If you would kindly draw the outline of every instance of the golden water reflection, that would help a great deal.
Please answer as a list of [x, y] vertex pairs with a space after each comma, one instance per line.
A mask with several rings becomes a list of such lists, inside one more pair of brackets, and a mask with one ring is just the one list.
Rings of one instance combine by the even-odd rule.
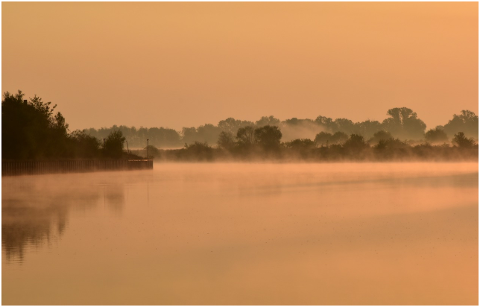
[[2, 187], [4, 191], [2, 198], [2, 249], [5, 253], [7, 263], [13, 261], [24, 262], [24, 250], [29, 247], [37, 248], [44, 244], [49, 244], [60, 239], [67, 226], [69, 211], [74, 210], [88, 210], [96, 206], [100, 198], [103, 197], [103, 202], [107, 204], [112, 211], [121, 212], [124, 204], [124, 191], [122, 185], [100, 184], [93, 185], [82, 182], [73, 182], [67, 185], [64, 181], [65, 176], [45, 175], [40, 179], [35, 176], [9, 177], [4, 178]]
[[4, 304], [257, 304], [476, 304], [478, 300], [478, 163], [471, 163], [264, 164], [157, 164], [154, 171], [113, 172], [107, 173], [10, 177], [3, 179], [2, 235], [3, 299]]

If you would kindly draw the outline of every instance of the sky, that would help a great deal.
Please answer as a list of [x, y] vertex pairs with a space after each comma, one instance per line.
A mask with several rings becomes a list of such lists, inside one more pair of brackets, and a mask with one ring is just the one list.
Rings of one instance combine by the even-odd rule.
[[335, 118], [346, 118], [356, 121], [385, 119], [387, 110], [396, 107], [409, 107], [431, 128], [445, 123], [465, 108], [478, 114], [478, 3], [411, 3], [350, 3], [344, 2], [300, 3], [50, 3], [2, 2], [2, 92], [22, 90], [28, 98], [36, 95], [57, 105], [72, 130], [123, 125], [141, 127], [166, 127], [177, 129], [218, 122], [229, 117], [254, 121], [272, 115], [282, 120], [294, 117], [315, 119], [319, 115]]

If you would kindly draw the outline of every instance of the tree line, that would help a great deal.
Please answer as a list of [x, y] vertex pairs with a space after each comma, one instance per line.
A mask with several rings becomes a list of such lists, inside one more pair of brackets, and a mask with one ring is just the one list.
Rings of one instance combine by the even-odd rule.
[[[368, 120], [356, 123], [344, 118], [334, 119], [319, 115], [315, 120], [293, 118], [282, 121], [272, 116], [264, 116], [255, 122], [238, 120], [230, 118], [220, 121], [217, 125], [207, 124], [197, 127], [183, 128], [181, 132], [166, 128], [140, 128], [121, 126], [114, 126], [110, 128], [77, 130], [70, 132], [64, 117], [60, 112], [55, 113], [56, 107], [36, 96], [24, 101], [24, 94], [20, 91], [16, 94], [4, 93], [2, 101], [2, 159], [117, 158], [138, 158], [145, 155], [146, 151], [139, 150], [125, 151], [125, 147], [145, 149], [146, 139], [150, 139], [149, 156], [160, 158], [179, 160], [243, 159], [264, 158], [295, 158], [321, 160], [362, 158], [379, 159], [438, 156], [440, 158], [465, 158], [479, 149], [475, 142], [478, 138], [478, 117], [475, 113], [465, 110], [455, 115], [447, 124], [425, 131], [426, 125], [410, 108], [396, 108], [388, 110], [386, 119], [382, 122]], [[161, 150], [166, 147], [178, 150]]]
[[60, 112], [55, 113], [56, 104], [52, 106], [50, 102], [43, 102], [41, 98], [36, 96], [28, 100], [24, 99], [24, 94], [20, 91], [16, 94], [4, 93], [2, 101], [2, 159], [101, 159], [139, 158], [123, 151], [125, 138], [119, 130], [111, 130], [102, 141], [84, 131], [76, 130], [69, 133], [68, 125]]
[[[413, 144], [393, 137], [391, 133], [382, 130], [375, 132], [370, 139], [366, 140], [362, 135], [356, 134], [347, 135], [342, 132], [331, 133], [321, 132], [316, 135], [315, 140], [305, 138], [282, 142], [282, 131], [276, 126], [267, 125], [262, 127], [247, 126], [238, 129], [236, 134], [222, 130], [218, 138], [216, 146], [211, 146], [205, 142], [195, 142], [191, 144], [185, 144], [184, 148], [165, 150], [159, 149], [149, 144], [149, 155], [153, 158], [166, 161], [218, 161], [241, 160], [249, 161], [256, 160], [288, 160], [323, 161], [359, 160], [363, 161], [416, 160], [478, 160], [478, 145], [473, 138], [469, 138], [462, 132], [456, 133], [452, 139], [450, 144], [446, 142], [437, 145], [427, 142]], [[441, 140], [446, 135], [442, 129]], [[434, 132], [433, 139], [438, 140], [437, 136]]]
[[[412, 143], [419, 143], [423, 142], [436, 143], [448, 142], [456, 133], [462, 132], [469, 138], [478, 139], [478, 116], [473, 112], [463, 109], [460, 114], [454, 114], [452, 119], [445, 124], [426, 131], [426, 125], [411, 109], [403, 107], [401, 108], [394, 108], [387, 111], [388, 117], [381, 122], [368, 120], [361, 122], [354, 122], [345, 118], [334, 119], [320, 115], [315, 119], [301, 119], [293, 118], [282, 121], [272, 116], [264, 116], [255, 122], [230, 118], [220, 121], [217, 125], [207, 124], [196, 127], [185, 127], [180, 131], [162, 127], [147, 128], [141, 127], [113, 126], [109, 128], [96, 129], [92, 128], [83, 131], [87, 134], [102, 139], [109, 135], [113, 131], [121, 131], [131, 148], [145, 148], [147, 138], [156, 148], [179, 148], [195, 142], [206, 143], [211, 146], [216, 144], [218, 139], [222, 132], [236, 134], [239, 128], [250, 127], [257, 128], [269, 125], [278, 127], [282, 132], [282, 141], [287, 142], [297, 139], [308, 138], [320, 142], [339, 143], [352, 134], [362, 135], [367, 140], [372, 138], [379, 131], [385, 131], [395, 138]], [[334, 135], [333, 139], [328, 139], [327, 135], [323, 135], [316, 139], [319, 132]]]

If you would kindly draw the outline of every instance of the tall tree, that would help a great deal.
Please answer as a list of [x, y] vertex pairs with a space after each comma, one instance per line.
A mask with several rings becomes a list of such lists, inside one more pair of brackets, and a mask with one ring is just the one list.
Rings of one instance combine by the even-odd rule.
[[400, 108], [395, 108], [388, 110], [387, 114], [390, 118], [385, 119], [382, 124], [384, 130], [388, 131], [395, 137], [403, 139], [423, 139], [426, 126], [424, 122], [417, 117], [417, 114], [410, 109], [405, 107]]
[[112, 158], [121, 158], [123, 153], [123, 150], [125, 139], [121, 131], [117, 130], [113, 130], [108, 136], [105, 140], [103, 149], [105, 157]]
[[467, 110], [462, 110], [460, 115], [454, 114], [452, 119], [443, 127], [448, 136], [451, 136], [459, 132], [464, 132], [465, 136], [478, 138], [478, 116], [474, 112]]
[[260, 128], [255, 129], [254, 134], [256, 143], [260, 145], [263, 149], [269, 151], [278, 149], [280, 146], [280, 141], [282, 136], [281, 132], [277, 126], [271, 126], [267, 125]]
[[43, 102], [41, 98], [36, 96], [28, 101], [24, 99], [24, 95], [20, 90], [15, 96], [5, 91], [2, 102], [2, 158], [12, 159], [58, 158], [67, 156], [68, 152], [66, 149], [68, 133], [68, 127], [61, 113], [54, 114], [54, 110], [56, 105], [52, 107], [50, 102]]

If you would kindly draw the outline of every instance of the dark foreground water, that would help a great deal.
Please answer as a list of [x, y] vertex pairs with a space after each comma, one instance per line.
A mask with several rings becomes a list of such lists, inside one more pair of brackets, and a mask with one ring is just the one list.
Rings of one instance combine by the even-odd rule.
[[156, 164], [154, 171], [109, 172], [101, 173], [4, 177], [2, 184], [2, 304], [371, 304], [478, 304], [478, 163], [372, 163], [336, 164]]

